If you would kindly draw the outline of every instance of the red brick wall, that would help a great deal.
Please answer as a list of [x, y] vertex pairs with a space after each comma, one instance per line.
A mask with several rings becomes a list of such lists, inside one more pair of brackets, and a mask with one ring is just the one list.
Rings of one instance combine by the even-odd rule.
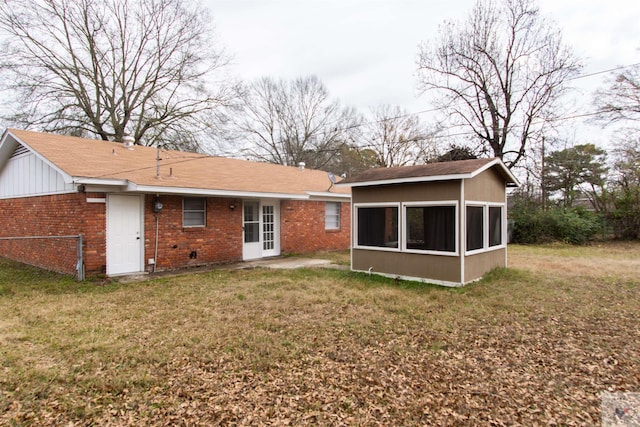
[[[105, 243], [106, 205], [102, 203], [87, 203], [85, 198], [105, 198], [103, 193], [73, 193], [67, 194], [0, 200], [0, 237], [83, 235], [85, 272], [100, 273], [105, 262]], [[24, 240], [0, 241], [0, 255], [15, 260], [60, 272], [71, 274], [75, 273], [76, 240], [62, 239], [31, 239]]]
[[[164, 208], [158, 215], [158, 252], [156, 262], [156, 271], [213, 263], [233, 262], [242, 260], [242, 199], [207, 198], [206, 217], [206, 227], [198, 227], [186, 228], [182, 226], [182, 196], [160, 196]], [[350, 203], [341, 203], [341, 228], [337, 230], [324, 230], [325, 202], [293, 201], [281, 201], [281, 253], [305, 253], [320, 250], [348, 249], [350, 244]], [[149, 258], [155, 258], [155, 249], [156, 217], [151, 208], [153, 196], [147, 195], [145, 202], [145, 265], [151, 269], [147, 264]], [[198, 257], [190, 259], [190, 254], [195, 251]], [[228, 207], [232, 204], [236, 206], [233, 211]]]
[[350, 245], [350, 203], [341, 203], [341, 225], [339, 230], [325, 230], [325, 201], [299, 201], [283, 200], [281, 204], [281, 249], [283, 254], [292, 253], [303, 253], [321, 250], [335, 250], [348, 249]]
[[[152, 210], [153, 195], [147, 195], [145, 199], [145, 263], [147, 270], [151, 268], [147, 263], [150, 258], [155, 258], [156, 216], [158, 220], [158, 250], [156, 264], [156, 271], [213, 263], [220, 263], [242, 260], [242, 204], [240, 200], [223, 198], [206, 198], [206, 227], [183, 227], [182, 220], [182, 204], [183, 198], [179, 196], [159, 196], [164, 208], [156, 215]], [[230, 203], [236, 206], [234, 210], [229, 209]], [[191, 252], [196, 252], [196, 258], [190, 257]]]
[[[152, 212], [153, 195], [145, 195], [144, 200], [145, 266], [149, 271], [148, 259], [155, 258], [157, 271], [206, 264], [238, 261], [242, 259], [242, 199], [207, 198], [206, 213], [206, 227], [196, 227], [186, 228], [182, 226], [182, 196], [160, 196], [164, 206], [159, 215]], [[106, 258], [106, 203], [87, 203], [86, 198], [106, 198], [105, 193], [72, 193], [68, 194], [0, 200], [0, 237], [25, 236], [83, 235], [83, 242], [85, 271], [88, 276], [105, 272]], [[325, 202], [293, 201], [281, 201], [281, 253], [302, 253], [320, 250], [348, 249], [350, 241], [350, 224], [349, 203], [342, 203], [340, 230], [324, 230]], [[70, 274], [75, 272], [75, 240], [48, 241], [0, 241], [0, 255], [26, 263]], [[158, 220], [158, 242], [156, 255], [156, 216]], [[197, 253], [195, 258], [189, 257], [193, 251]], [[236, 205], [234, 211], [229, 208], [230, 204]]]

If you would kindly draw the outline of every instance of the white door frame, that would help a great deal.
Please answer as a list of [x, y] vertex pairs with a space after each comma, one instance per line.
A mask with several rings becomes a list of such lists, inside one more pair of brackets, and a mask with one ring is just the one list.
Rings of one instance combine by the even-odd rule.
[[[144, 266], [144, 196], [123, 194], [107, 194], [106, 215], [106, 275], [122, 275], [143, 272]], [[113, 227], [119, 225], [114, 221], [116, 217], [114, 210], [119, 208], [115, 206], [117, 200], [131, 202], [136, 198], [138, 206], [133, 209], [129, 209], [127, 215], [135, 215], [138, 217], [128, 226], [133, 228], [127, 231], [130, 235], [119, 237], [125, 241], [115, 241]], [[131, 261], [117, 264], [118, 258], [121, 254], [123, 244], [128, 246], [129, 253], [124, 256], [131, 256]]]
[[[243, 233], [242, 237], [243, 247], [243, 259], [248, 260], [280, 255], [280, 200], [243, 200]], [[252, 241], [246, 242], [249, 237]]]
[[280, 255], [280, 200], [265, 200], [260, 203], [261, 223], [262, 256], [265, 257], [276, 256]]

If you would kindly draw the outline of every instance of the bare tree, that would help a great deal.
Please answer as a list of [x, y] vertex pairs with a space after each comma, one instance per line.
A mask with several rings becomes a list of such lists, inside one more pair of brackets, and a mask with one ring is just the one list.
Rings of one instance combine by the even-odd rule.
[[553, 119], [557, 113], [558, 100], [565, 90], [566, 81], [581, 69], [580, 63], [562, 42], [560, 32], [541, 16], [533, 0], [502, 0], [497, 4], [490, 0], [479, 0], [466, 20], [461, 22], [446, 22], [439, 28], [439, 37], [433, 44], [423, 44], [419, 50], [418, 66], [419, 86], [424, 91], [435, 90], [437, 104], [447, 116], [452, 124], [462, 124], [469, 128], [474, 137], [482, 141], [488, 151], [503, 159], [508, 167], [513, 167], [525, 156], [528, 142], [539, 137], [543, 121]]
[[640, 122], [640, 65], [636, 65], [615, 76], [607, 89], [601, 89], [595, 92], [595, 103], [600, 113], [598, 120], [607, 123], [622, 121]]
[[211, 31], [211, 22], [206, 11], [196, 3], [185, 0], [5, 0], [0, 5], [0, 29], [7, 35], [1, 67], [5, 89], [11, 95], [5, 97], [13, 114], [6, 121], [17, 126], [120, 141], [125, 132], [132, 134], [137, 144], [168, 146], [197, 150], [199, 135], [216, 123], [221, 106], [230, 105], [234, 98], [234, 87], [220, 82], [214, 91], [210, 83], [227, 61], [221, 49], [217, 49]]
[[376, 153], [378, 167], [391, 167], [411, 165], [422, 163], [435, 152], [432, 138], [433, 132], [428, 132], [425, 126], [421, 124], [418, 115], [411, 114], [397, 106], [393, 107], [385, 104], [371, 109], [372, 120], [366, 125], [365, 137], [368, 141], [365, 145]]
[[311, 168], [322, 169], [331, 162], [332, 158], [350, 141], [353, 132], [357, 131], [358, 117], [353, 109], [342, 107], [338, 101], [330, 101], [327, 89], [315, 75], [288, 81], [281, 80], [277, 81], [269, 77], [262, 78], [250, 85], [245, 103], [245, 112], [234, 125], [246, 145], [242, 152], [255, 159], [276, 164], [293, 165], [304, 162]]

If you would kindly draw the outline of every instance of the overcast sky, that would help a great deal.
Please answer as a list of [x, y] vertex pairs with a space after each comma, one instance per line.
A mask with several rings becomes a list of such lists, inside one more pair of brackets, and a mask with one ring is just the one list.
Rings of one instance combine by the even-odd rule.
[[[420, 42], [435, 38], [440, 23], [448, 19], [463, 19], [475, 3], [471, 0], [425, 1], [413, 0], [204, 0], [204, 4], [211, 10], [219, 39], [234, 57], [233, 72], [247, 80], [268, 76], [287, 79], [314, 74], [324, 82], [333, 97], [339, 98], [341, 102], [366, 113], [369, 107], [385, 103], [400, 106], [413, 113], [429, 109], [426, 97], [417, 97], [416, 80], [416, 58]], [[640, 5], [635, 0], [539, 0], [541, 12], [560, 27], [566, 41], [585, 62], [584, 75], [640, 62]], [[602, 84], [603, 75], [577, 79], [574, 83], [584, 89], [576, 97], [583, 112], [593, 111], [590, 90]], [[420, 117], [428, 123], [429, 119], [424, 114]], [[572, 126], [584, 126], [574, 121]]]

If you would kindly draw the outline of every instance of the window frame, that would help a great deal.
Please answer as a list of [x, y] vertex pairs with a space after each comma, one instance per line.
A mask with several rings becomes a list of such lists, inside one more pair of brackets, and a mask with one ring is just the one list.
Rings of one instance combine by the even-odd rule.
[[[487, 234], [488, 230], [487, 213], [487, 208], [484, 203], [471, 202], [467, 202], [465, 205], [465, 218], [464, 222], [465, 230], [464, 238], [465, 244], [465, 250], [467, 254], [472, 253], [476, 253], [484, 250], [487, 246]], [[468, 225], [469, 219], [469, 215], [468, 208], [480, 208], [482, 214], [481, 223], [482, 229], [481, 244], [479, 248], [469, 249], [469, 241], [468, 243], [469, 229]]]
[[[402, 243], [401, 247], [403, 252], [428, 255], [447, 256], [451, 256], [455, 257], [459, 256], [460, 249], [459, 238], [460, 234], [459, 227], [459, 204], [457, 200], [437, 200], [439, 201], [415, 202], [406, 202], [402, 203], [402, 239]], [[408, 238], [408, 227], [409, 223], [408, 218], [407, 208], [414, 208], [418, 207], [454, 207], [454, 226], [455, 230], [454, 241], [454, 251], [451, 252], [447, 251], [427, 250], [407, 248]]]
[[[487, 204], [487, 238], [488, 244], [487, 248], [490, 249], [501, 247], [506, 247], [507, 241], [506, 232], [506, 228], [505, 228], [507, 224], [506, 219], [505, 209], [504, 205], [491, 204]], [[500, 243], [496, 245], [491, 245], [491, 217], [490, 213], [492, 208], [500, 208]]]
[[[353, 221], [352, 236], [354, 249], [410, 253], [441, 256], [460, 256], [462, 240], [464, 237], [464, 256], [471, 255], [507, 248], [507, 238], [506, 203], [479, 201], [473, 201], [469, 200], [464, 202], [464, 218], [461, 218], [461, 203], [457, 200], [440, 200], [436, 201], [424, 201], [365, 203], [354, 203], [352, 215]], [[454, 252], [414, 249], [407, 248], [408, 236], [408, 219], [407, 208], [418, 207], [437, 207], [439, 206], [453, 206], [455, 219], [455, 248]], [[399, 242], [397, 248], [359, 245], [358, 240], [359, 225], [358, 220], [358, 209], [363, 208], [386, 208], [395, 207], [398, 211], [398, 236]], [[482, 224], [483, 244], [481, 248], [467, 251], [466, 241], [467, 237], [467, 215], [466, 210], [468, 206], [482, 207], [483, 217]], [[490, 208], [501, 208], [500, 223], [501, 231], [500, 235], [501, 243], [490, 247], [490, 217], [489, 212]], [[464, 231], [464, 235], [460, 234]]]
[[[206, 223], [207, 199], [206, 197], [190, 197], [184, 196], [182, 199], [182, 224], [183, 228], [202, 228], [206, 227]], [[186, 225], [185, 222], [185, 213], [202, 213], [202, 224]], [[202, 200], [203, 205], [203, 209], [186, 209], [185, 205], [186, 199], [198, 200]]]
[[[325, 201], [325, 230], [330, 231], [341, 230], [341, 210], [342, 206], [341, 202], [329, 201]], [[337, 208], [336, 212], [331, 213], [331, 218], [335, 220], [336, 226], [329, 226], [328, 221], [329, 213], [328, 209], [330, 205]]]
[[[465, 218], [464, 222], [465, 232], [464, 236], [465, 246], [465, 255], [472, 255], [506, 248], [506, 204], [504, 203], [473, 201], [465, 201]], [[481, 248], [472, 250], [467, 250], [467, 219], [466, 208], [469, 207], [483, 207], [483, 245]], [[490, 230], [490, 216], [489, 214], [490, 208], [496, 208], [496, 207], [501, 209], [500, 222], [501, 231], [500, 235], [501, 243], [497, 245], [491, 246], [489, 234]]]
[[[378, 203], [372, 202], [374, 203], [357, 203], [353, 205], [353, 216], [352, 214], [353, 222], [352, 228], [353, 238], [353, 248], [356, 249], [370, 250], [390, 252], [402, 252], [401, 236], [402, 228], [401, 202], [384, 202]], [[358, 245], [359, 219], [358, 210], [362, 208], [387, 208], [389, 207], [396, 208], [398, 211], [398, 221], [397, 228], [398, 244], [397, 248], [389, 247]]]

